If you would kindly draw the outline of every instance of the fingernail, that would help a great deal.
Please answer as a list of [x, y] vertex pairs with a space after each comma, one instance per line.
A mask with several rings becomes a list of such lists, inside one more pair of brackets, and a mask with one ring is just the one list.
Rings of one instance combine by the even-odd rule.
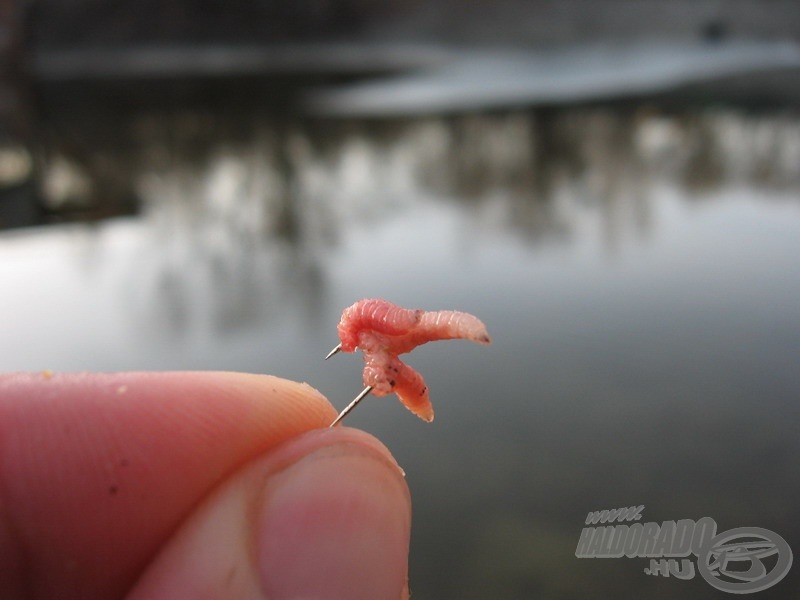
[[396, 467], [374, 450], [352, 443], [339, 443], [318, 449], [268, 480], [258, 521], [257, 552], [261, 581], [268, 598], [363, 599], [400, 599], [406, 581], [410, 528], [410, 500], [406, 484]]

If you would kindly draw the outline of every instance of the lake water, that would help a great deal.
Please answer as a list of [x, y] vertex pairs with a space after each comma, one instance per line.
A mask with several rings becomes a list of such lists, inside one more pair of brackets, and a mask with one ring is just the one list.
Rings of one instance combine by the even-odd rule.
[[[139, 217], [0, 233], [0, 368], [34, 370], [226, 369], [261, 372], [307, 381], [342, 408], [361, 389], [359, 357], [344, 354], [324, 363], [321, 359], [336, 342], [335, 326], [342, 308], [363, 297], [383, 297], [409, 307], [468, 310], [486, 322], [495, 344], [487, 348], [461, 342], [425, 345], [409, 359], [428, 380], [437, 418], [431, 426], [415, 418], [393, 398], [370, 398], [346, 421], [383, 439], [406, 470], [415, 503], [410, 580], [414, 598], [705, 598], [717, 593], [698, 575], [690, 581], [644, 575], [648, 558], [585, 559], [574, 556], [587, 512], [643, 504], [643, 522], [713, 517], [722, 531], [750, 525], [775, 531], [800, 553], [800, 479], [796, 459], [800, 451], [800, 120], [789, 114], [747, 114], [731, 110], [668, 114], [654, 110], [588, 108], [390, 122], [328, 121], [278, 123], [255, 115], [143, 114], [115, 132], [120, 137], [96, 148], [144, 203]], [[759, 598], [791, 598], [800, 588], [797, 566]]]

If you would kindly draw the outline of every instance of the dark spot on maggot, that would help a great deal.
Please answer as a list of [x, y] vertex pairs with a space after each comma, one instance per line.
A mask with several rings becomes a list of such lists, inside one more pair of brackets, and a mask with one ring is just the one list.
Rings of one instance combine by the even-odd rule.
[[427, 387], [423, 387], [419, 395], [422, 396], [426, 393], [427, 389]]
[[391, 387], [395, 387], [396, 383], [396, 381], [392, 379], [392, 380], [389, 381], [389, 383]]
[[117, 485], [116, 484], [112, 484], [109, 488], [109, 494], [113, 496], [117, 495], [117, 494], [119, 490]]

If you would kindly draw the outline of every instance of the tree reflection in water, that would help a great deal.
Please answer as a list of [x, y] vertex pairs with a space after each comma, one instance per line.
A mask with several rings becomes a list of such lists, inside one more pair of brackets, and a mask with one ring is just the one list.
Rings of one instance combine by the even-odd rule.
[[656, 224], [649, 196], [654, 186], [673, 185], [697, 199], [726, 184], [765, 185], [783, 190], [800, 184], [800, 121], [788, 114], [753, 115], [734, 111], [666, 112], [655, 109], [596, 108], [545, 110], [394, 121], [283, 120], [261, 114], [193, 111], [159, 112], [93, 119], [86, 115], [63, 114], [47, 134], [46, 163], [62, 170], [70, 164], [94, 195], [113, 199], [133, 193], [148, 224], [137, 261], [136, 294], [148, 314], [143, 320], [161, 331], [185, 332], [200, 323], [218, 333], [237, 329], [264, 318], [286, 293], [313, 306], [325, 279], [322, 261], [356, 227], [366, 235], [369, 224], [386, 220], [429, 202], [460, 206], [476, 229], [500, 229], [531, 245], [556, 244], [587, 232], [601, 237], [612, 256], [627, 238], [645, 238]]

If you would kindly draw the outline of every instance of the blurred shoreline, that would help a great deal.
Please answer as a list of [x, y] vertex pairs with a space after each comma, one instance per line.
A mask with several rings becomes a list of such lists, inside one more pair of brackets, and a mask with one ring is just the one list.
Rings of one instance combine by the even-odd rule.
[[333, 119], [330, 129], [356, 127], [360, 119], [395, 121], [395, 127], [413, 126], [415, 120], [529, 112], [537, 118], [594, 108], [624, 115], [642, 110], [688, 115], [719, 109], [778, 115], [794, 114], [800, 96], [800, 3], [779, 0], [765, 5], [755, 0], [655, 2], [599, 1], [509, 1], [476, 3], [396, 1], [376, 5], [360, 2], [255, 2], [236, 12], [212, 1], [123, 3], [6, 0], [0, 10], [0, 229], [74, 220], [94, 220], [141, 211], [142, 199], [135, 189], [136, 168], [129, 159], [147, 141], [125, 137], [142, 122], [159, 118], [166, 127], [199, 119], [217, 130], [269, 123], [276, 134]]

